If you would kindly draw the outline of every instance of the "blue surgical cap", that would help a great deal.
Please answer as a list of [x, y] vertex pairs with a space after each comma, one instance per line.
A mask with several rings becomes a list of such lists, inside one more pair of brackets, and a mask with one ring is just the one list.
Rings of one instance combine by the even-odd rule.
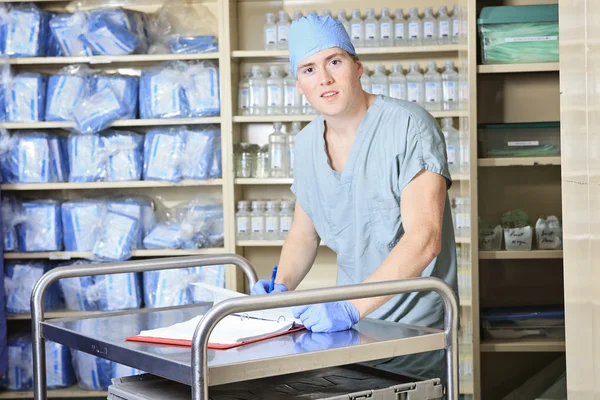
[[298, 65], [307, 58], [323, 50], [336, 47], [346, 51], [352, 56], [356, 56], [356, 52], [350, 38], [341, 22], [329, 16], [319, 16], [312, 13], [295, 21], [291, 25], [288, 40], [291, 69], [292, 73], [296, 78]]

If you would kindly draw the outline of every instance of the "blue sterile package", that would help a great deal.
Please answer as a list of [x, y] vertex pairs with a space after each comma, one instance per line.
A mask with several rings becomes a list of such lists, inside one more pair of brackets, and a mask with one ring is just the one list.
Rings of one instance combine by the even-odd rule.
[[71, 350], [72, 362], [79, 386], [84, 389], [89, 390], [106, 390], [111, 383], [112, 371], [112, 362], [77, 350]]
[[16, 226], [24, 220], [18, 204], [14, 197], [7, 196], [3, 196], [1, 206], [4, 247], [3, 250], [6, 252], [14, 251], [18, 250], [18, 243]]
[[213, 148], [215, 140], [215, 131], [210, 129], [199, 129], [197, 130], [182, 128], [181, 132], [185, 142], [181, 162], [181, 173], [183, 179], [201, 180], [205, 180], [209, 178], [211, 168], [213, 161]]
[[37, 252], [62, 251], [62, 226], [60, 202], [52, 200], [40, 200], [38, 201], [23, 201], [20, 208], [24, 221], [18, 225], [18, 243], [19, 251], [24, 252]]
[[104, 225], [94, 246], [93, 251], [94, 256], [101, 260], [112, 261], [126, 260], [130, 258], [133, 249], [137, 239], [139, 220], [128, 215], [109, 210], [104, 216]]
[[167, 38], [167, 43], [171, 53], [178, 54], [186, 54], [201, 53], [214, 52], [218, 51], [217, 37], [210, 35], [190, 36], [170, 35]]
[[157, 118], [171, 118], [184, 117], [188, 115], [182, 86], [182, 82], [184, 78], [183, 71], [184, 67], [182, 63], [164, 64], [143, 70], [140, 78], [139, 97], [140, 118], [144, 119]]
[[52, 17], [49, 23], [50, 31], [56, 41], [60, 47], [62, 55], [67, 56], [93, 56], [92, 48], [80, 38], [83, 32], [84, 26], [86, 22], [85, 17], [85, 13], [79, 11], [72, 14], [59, 14]]
[[9, 336], [7, 345], [8, 349], [8, 390], [27, 390], [33, 388], [33, 359], [31, 335], [22, 333]]
[[209, 174], [209, 178], [213, 179], [217, 179], [222, 178], [222, 160], [221, 139], [220, 132], [218, 132], [215, 137], [213, 145], [213, 155], [211, 167]]
[[69, 175], [68, 149], [67, 138], [63, 136], [50, 134], [49, 137], [51, 158], [51, 173], [54, 182], [64, 182], [68, 181]]
[[76, 380], [74, 370], [73, 370], [69, 348], [58, 343], [46, 340], [45, 344], [46, 352], [46, 365], [47, 387], [51, 389], [65, 388], [74, 385]]
[[66, 309], [76, 311], [98, 311], [98, 298], [99, 294], [94, 285], [94, 277], [88, 276], [84, 277], [70, 278], [59, 280], [59, 284], [62, 295], [64, 299]]
[[131, 376], [144, 374], [144, 372], [136, 368], [113, 362], [112, 365], [112, 378], [119, 378]]
[[104, 179], [106, 173], [105, 166], [105, 154], [103, 148], [104, 142], [101, 136], [97, 134], [85, 135], [84, 134], [72, 133], [68, 139], [69, 170], [69, 182], [87, 182], [100, 181]]
[[134, 76], [121, 75], [117, 74], [103, 74], [95, 77], [93, 91], [94, 93], [99, 92], [107, 88], [112, 89], [119, 101], [128, 110], [120, 117], [126, 119], [133, 119], [137, 118], [138, 112], [138, 78]]
[[224, 226], [222, 205], [200, 205], [192, 203], [183, 207], [180, 216], [182, 247], [187, 248], [218, 247], [223, 245], [224, 239]]
[[95, 286], [99, 294], [98, 301], [100, 311], [111, 311], [140, 308], [142, 299], [139, 274], [133, 273], [124, 273], [122, 274], [100, 275], [94, 277]]
[[113, 89], [107, 87], [83, 99], [73, 110], [72, 115], [75, 122], [76, 128], [80, 133], [90, 134], [99, 132], [110, 126], [115, 120], [122, 119], [126, 114], [128, 109], [126, 105], [122, 103]]
[[6, 104], [6, 119], [10, 122], [25, 122], [42, 121], [45, 115], [45, 99], [47, 78], [39, 73], [27, 72], [12, 76], [8, 85], [7, 94], [5, 98]]
[[125, 215], [135, 219], [136, 223], [133, 240], [131, 245], [133, 250], [142, 246], [143, 235], [142, 206], [138, 200], [134, 198], [124, 198], [122, 199], [116, 199], [107, 202], [107, 210]]
[[7, 101], [6, 101], [9, 88], [10, 88], [10, 82], [12, 78], [11, 66], [8, 64], [2, 64], [0, 67], [0, 122], [5, 122], [7, 119]]
[[105, 181], [125, 181], [140, 180], [142, 176], [143, 164], [143, 136], [134, 132], [116, 131], [106, 131], [103, 137], [106, 162], [106, 170]]
[[62, 220], [64, 236], [64, 245], [66, 251], [82, 252], [88, 252], [92, 251], [103, 224], [103, 216], [105, 206], [101, 201], [84, 199], [78, 200], [67, 201], [62, 204]]
[[57, 13], [51, 12], [47, 12], [46, 15], [48, 21], [47, 25], [46, 42], [46, 57], [58, 57], [63, 56], [62, 49], [60, 44], [57, 39], [52, 33], [50, 27], [50, 22], [53, 18], [57, 16]]
[[184, 139], [180, 128], [169, 128], [167, 129], [154, 129], [148, 132], [145, 137], [144, 150], [144, 169], [143, 176], [144, 180], [160, 180], [177, 182], [181, 180], [181, 161], [184, 144]]
[[5, 4], [0, 4], [0, 55], [4, 55], [5, 51], [7, 29], [9, 25], [9, 5]]
[[87, 19], [83, 35], [80, 37], [84, 42], [91, 47], [95, 55], [122, 55], [133, 54], [136, 49], [140, 46], [140, 38], [137, 33], [132, 30], [130, 17], [126, 11], [118, 8], [103, 8], [90, 11], [86, 14]]
[[89, 89], [89, 76], [86, 69], [78, 67], [66, 67], [56, 74], [49, 77], [46, 97], [45, 118], [46, 121], [55, 121], [72, 120], [72, 113], [75, 107], [88, 95]]
[[143, 243], [144, 248], [149, 249], [180, 249], [182, 245], [182, 242], [179, 224], [173, 223], [157, 223], [154, 227], [144, 238]]
[[220, 109], [219, 70], [212, 62], [206, 61], [196, 63], [188, 63], [185, 71], [183, 83], [187, 109], [189, 117], [202, 117], [219, 115]]
[[5, 45], [4, 54], [13, 57], [38, 57], [46, 55], [49, 15], [32, 4], [26, 4], [24, 5], [12, 5], [9, 10], [8, 15], [8, 23], [5, 34]]
[[144, 304], [146, 308], [154, 308], [190, 304], [193, 298], [192, 289], [189, 284], [193, 282], [201, 281], [201, 268], [195, 267], [181, 269], [150, 271], [143, 273], [144, 296]]
[[144, 238], [153, 230], [156, 225], [156, 217], [154, 211], [154, 206], [153, 202], [149, 199], [144, 197], [137, 197], [136, 199], [140, 204], [142, 208], [142, 238]]
[[[214, 265], [208, 266], [200, 267], [200, 279], [194, 282], [200, 282], [214, 286], [225, 288], [225, 267], [222, 265]], [[204, 289], [198, 286], [190, 285], [191, 295], [191, 303], [210, 302], [214, 301], [214, 295], [208, 292]]]
[[[49, 263], [35, 262], [7, 262], [5, 266], [5, 275], [4, 279], [5, 291], [5, 305], [7, 313], [21, 314], [31, 312], [30, 301], [32, 291], [37, 281], [42, 277], [45, 272], [49, 271], [51, 267]], [[58, 285], [54, 283], [49, 286], [44, 298], [44, 310], [53, 310], [59, 308], [62, 304]]]

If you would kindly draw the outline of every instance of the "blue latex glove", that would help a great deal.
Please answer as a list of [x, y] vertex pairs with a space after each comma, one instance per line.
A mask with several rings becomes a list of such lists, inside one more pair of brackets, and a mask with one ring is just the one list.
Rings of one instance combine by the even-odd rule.
[[360, 343], [360, 334], [355, 330], [347, 330], [333, 333], [321, 333], [306, 331], [295, 345], [296, 352], [306, 352], [322, 350], [326, 350], [334, 348], [344, 347], [354, 345]]
[[360, 317], [359, 313], [355, 306], [349, 301], [342, 301], [340, 302], [335, 302], [312, 305], [307, 305], [293, 308], [294, 317], [301, 320], [304, 326], [309, 330], [315, 332], [335, 332], [349, 329], [359, 321]]
[[270, 280], [259, 280], [251, 289], [251, 295], [259, 295], [271, 293], [282, 292], [287, 292], [288, 288], [283, 284], [275, 284], [272, 292], [269, 292]]

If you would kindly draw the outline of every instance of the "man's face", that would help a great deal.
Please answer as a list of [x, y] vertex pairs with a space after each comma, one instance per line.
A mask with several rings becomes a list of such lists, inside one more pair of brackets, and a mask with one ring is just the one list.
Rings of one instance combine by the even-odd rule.
[[354, 61], [348, 53], [338, 48], [331, 48], [319, 52], [304, 60], [298, 66], [296, 86], [300, 93], [305, 95], [312, 106], [320, 113], [327, 116], [336, 116], [348, 111], [351, 105], [362, 92], [360, 78], [363, 72], [362, 63]]

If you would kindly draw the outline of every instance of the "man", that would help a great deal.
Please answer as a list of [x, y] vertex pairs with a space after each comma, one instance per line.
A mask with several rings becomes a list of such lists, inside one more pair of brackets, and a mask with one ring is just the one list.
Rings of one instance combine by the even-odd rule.
[[[434, 118], [419, 105], [363, 92], [360, 81], [363, 67], [342, 24], [333, 18], [310, 14], [292, 23], [289, 34], [291, 72], [295, 74], [298, 89], [321, 115], [303, 129], [296, 141], [293, 191], [297, 199], [294, 221], [282, 249], [274, 292], [294, 290], [312, 267], [320, 239], [337, 254], [337, 284], [341, 285], [429, 276], [442, 278], [457, 291], [455, 237], [447, 191], [451, 185], [443, 136]], [[349, 329], [365, 316], [408, 324], [439, 328], [443, 327], [444, 310], [441, 298], [433, 291], [385, 297], [362, 299], [296, 307], [294, 313], [312, 332], [330, 332]], [[268, 292], [269, 281], [261, 280], [251, 289], [254, 295]]]

